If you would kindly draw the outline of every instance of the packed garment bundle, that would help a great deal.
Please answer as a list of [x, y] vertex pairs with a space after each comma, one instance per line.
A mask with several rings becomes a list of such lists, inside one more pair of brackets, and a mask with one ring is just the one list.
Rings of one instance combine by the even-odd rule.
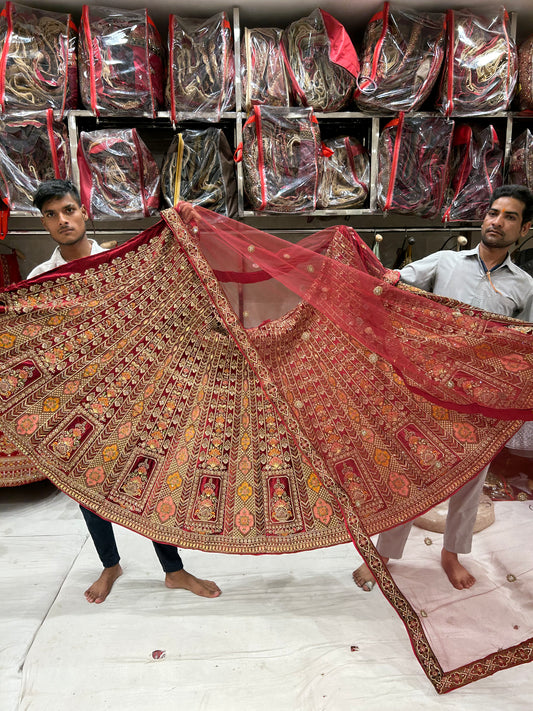
[[513, 97], [518, 77], [518, 61], [516, 45], [509, 32], [509, 16], [503, 7], [492, 15], [488, 16], [478, 15], [469, 10], [447, 10], [447, 38], [446, 55], [440, 82], [438, 108], [447, 116], [485, 115], [507, 110]]
[[317, 9], [308, 16], [291, 23], [282, 33], [282, 48], [294, 98], [292, 103], [307, 107], [311, 107], [316, 111], [330, 112], [339, 110], [351, 101], [359, 70], [359, 62], [356, 51], [345, 28], [327, 12]]
[[248, 112], [252, 106], [264, 104], [271, 106], [289, 106], [291, 98], [290, 85], [287, 74], [281, 43], [283, 31], [277, 28], [245, 28], [242, 39], [241, 48], [241, 70], [244, 106]]
[[237, 200], [233, 153], [222, 129], [213, 127], [202, 129], [186, 129], [176, 135], [166, 153], [161, 172], [161, 186], [164, 198], [168, 206], [176, 205], [179, 201], [184, 200], [233, 217], [237, 210]]
[[503, 184], [503, 150], [500, 144], [496, 130], [491, 124], [482, 128], [462, 123], [455, 126], [453, 136], [450, 157], [450, 184], [445, 199], [443, 210], [443, 221], [469, 220], [482, 221], [486, 213], [493, 190]]
[[146, 9], [142, 10], [115, 9], [91, 5], [83, 5], [79, 46], [80, 72], [80, 91], [83, 104], [96, 115], [122, 113], [133, 115], [147, 114], [154, 116], [163, 103], [164, 79], [164, 51], [159, 34]]
[[77, 31], [69, 13], [59, 13], [28, 7], [7, 1], [0, 15], [0, 45], [1, 49], [0, 104], [2, 112], [37, 112], [49, 109], [60, 112], [77, 107], [78, 85], [76, 44], [77, 40]]
[[386, 1], [383, 8], [371, 18], [365, 32], [361, 67], [354, 96], [359, 109], [370, 113], [412, 111], [418, 109], [428, 97], [439, 76], [444, 56], [446, 31], [445, 14], [423, 12], [408, 8], [393, 7]]
[[169, 23], [169, 54], [168, 77], [166, 89], [166, 100], [173, 122], [180, 112], [205, 114], [213, 113], [218, 119], [223, 112], [234, 109], [235, 66], [233, 48], [233, 35], [229, 21], [225, 11], [208, 18], [200, 20], [171, 15]]
[[81, 132], [78, 145], [77, 157], [80, 173], [80, 192], [82, 200], [92, 218], [139, 219], [155, 214], [159, 206], [160, 175], [158, 166], [149, 150], [138, 134], [137, 129], [103, 129], [90, 132]]
[[33, 196], [41, 182], [56, 178], [63, 179], [70, 178], [71, 164], [67, 129], [64, 123], [54, 119], [52, 110], [48, 110], [43, 116], [24, 116], [16, 118], [0, 118], [0, 192], [4, 201], [12, 211], [27, 212], [38, 215], [39, 211], [33, 205]]
[[529, 189], [533, 189], [533, 133], [528, 129], [524, 129], [513, 141], [511, 145], [511, 153], [509, 167], [509, 177], [511, 182], [527, 186]]

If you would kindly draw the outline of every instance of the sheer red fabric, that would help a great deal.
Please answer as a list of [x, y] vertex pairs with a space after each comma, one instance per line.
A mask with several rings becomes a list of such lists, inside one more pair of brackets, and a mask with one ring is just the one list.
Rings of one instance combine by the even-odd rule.
[[[400, 273], [386, 269], [353, 229], [343, 226], [330, 227], [297, 244], [291, 244], [247, 225], [218, 218], [198, 209], [196, 219], [201, 239], [200, 248], [228, 295], [234, 309], [246, 328], [278, 318], [296, 296], [310, 304], [346, 333], [393, 365], [401, 374], [409, 388], [435, 403], [461, 412], [478, 413], [501, 419], [533, 419], [531, 408], [533, 392], [532, 326], [401, 285], [397, 288]], [[336, 240], [342, 240], [343, 247], [328, 255], [325, 250]]]

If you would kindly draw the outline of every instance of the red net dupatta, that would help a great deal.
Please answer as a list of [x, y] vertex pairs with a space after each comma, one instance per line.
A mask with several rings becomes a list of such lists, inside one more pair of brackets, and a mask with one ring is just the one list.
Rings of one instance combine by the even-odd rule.
[[[418, 657], [438, 691], [445, 691], [495, 671], [486, 660], [453, 678], [457, 665], [437, 659], [430, 632], [376, 553], [369, 536], [417, 516], [450, 494], [479, 471], [533, 412], [531, 326], [396, 286], [397, 273], [386, 271], [351, 228], [333, 227], [296, 246], [199, 207], [195, 226], [184, 222], [174, 208], [163, 212], [163, 221], [113, 250], [74, 262], [2, 292], [0, 382], [1, 429], [57, 486], [102, 516], [162, 542], [224, 553], [283, 553], [327, 546], [352, 539], [374, 572], [385, 594], [403, 617]], [[531, 650], [522, 639], [506, 663], [498, 661], [503, 667], [529, 660]]]

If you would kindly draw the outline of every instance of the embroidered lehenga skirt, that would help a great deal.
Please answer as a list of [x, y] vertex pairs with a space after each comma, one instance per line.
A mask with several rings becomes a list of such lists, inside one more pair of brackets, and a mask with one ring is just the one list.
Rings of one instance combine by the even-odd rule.
[[446, 498], [478, 472], [533, 413], [533, 327], [396, 284], [399, 274], [386, 270], [350, 227], [331, 228], [296, 246], [199, 207], [197, 224], [186, 224], [174, 208], [163, 212], [163, 221], [115, 249], [77, 261], [3, 291], [0, 333], [0, 429], [60, 489], [102, 516], [158, 541], [209, 551], [244, 554], [289, 553], [353, 541], [405, 623], [420, 663], [440, 693], [509, 666], [532, 659], [531, 632], [510, 650], [495, 650], [476, 666], [442, 667], [427, 639], [424, 618], [409, 604], [375, 550], [369, 536], [415, 517]]

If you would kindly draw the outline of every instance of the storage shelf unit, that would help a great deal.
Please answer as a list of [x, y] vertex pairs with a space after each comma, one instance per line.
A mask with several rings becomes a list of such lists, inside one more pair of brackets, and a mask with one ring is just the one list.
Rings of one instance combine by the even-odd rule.
[[[329, 113], [316, 113], [320, 126], [332, 125], [336, 122], [344, 126], [352, 124], [358, 131], [353, 133], [367, 148], [370, 158], [370, 188], [366, 206], [358, 209], [331, 209], [284, 215], [256, 212], [246, 206], [242, 163], [236, 163], [236, 173], [238, 204], [238, 218], [260, 227], [267, 222], [269, 231], [291, 234], [313, 232], [323, 224], [329, 224], [333, 221], [343, 221], [354, 225], [363, 232], [382, 231], [401, 232], [402, 228], [445, 234], [454, 231], [475, 228], [477, 223], [468, 222], [443, 224], [440, 219], [426, 220], [413, 215], [383, 215], [377, 205], [378, 143], [380, 132], [383, 126], [394, 114], [371, 115], [358, 111], [344, 111]], [[248, 115], [243, 109], [240, 63], [241, 30], [239, 8], [233, 8], [236, 110], [223, 113], [220, 117], [194, 112], [177, 114], [177, 121], [173, 124], [169, 111], [159, 111], [155, 118], [150, 115], [117, 115], [96, 117], [89, 110], [70, 110], [66, 115], [72, 161], [73, 180], [79, 185], [79, 173], [76, 156], [80, 130], [90, 130], [118, 125], [137, 128], [159, 164], [175, 130], [182, 125], [192, 125], [200, 123], [224, 126], [234, 148], [242, 142], [242, 129]], [[533, 121], [532, 116], [525, 113], [509, 111], [496, 113], [490, 116], [461, 118], [460, 121], [497, 122], [504, 150], [504, 171], [508, 167], [512, 140], [517, 134], [518, 129], [522, 130]], [[116, 227], [118, 233], [129, 233], [122, 220]], [[443, 116], [438, 112], [421, 111], [416, 115]], [[512, 35], [516, 37], [516, 15], [512, 14]], [[28, 213], [13, 213], [14, 218], [36, 217]], [[135, 221], [127, 225], [132, 228], [146, 221]], [[105, 227], [106, 234], [114, 228], [108, 221]], [[96, 226], [99, 230], [101, 223], [97, 222]], [[306, 223], [313, 226], [305, 228]]]

